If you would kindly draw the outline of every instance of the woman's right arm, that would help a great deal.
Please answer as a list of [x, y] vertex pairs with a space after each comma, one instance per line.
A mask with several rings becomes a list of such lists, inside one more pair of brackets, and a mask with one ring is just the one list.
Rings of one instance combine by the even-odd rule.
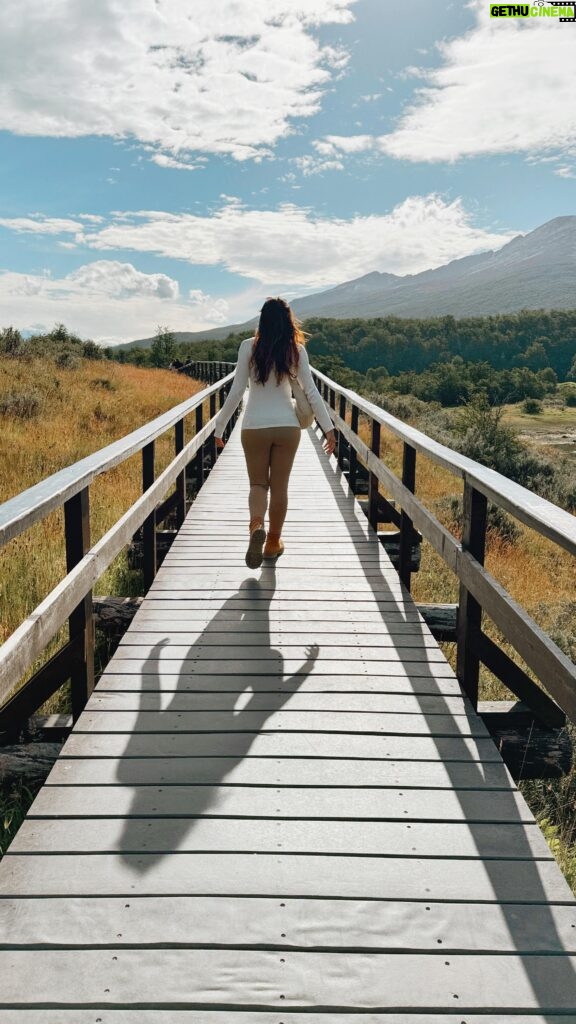
[[221, 409], [216, 418], [215, 427], [215, 438], [221, 441], [224, 430], [229, 420], [242, 398], [248, 384], [249, 376], [249, 365], [252, 339], [246, 339], [241, 345], [239, 349], [235, 375], [228, 395]]

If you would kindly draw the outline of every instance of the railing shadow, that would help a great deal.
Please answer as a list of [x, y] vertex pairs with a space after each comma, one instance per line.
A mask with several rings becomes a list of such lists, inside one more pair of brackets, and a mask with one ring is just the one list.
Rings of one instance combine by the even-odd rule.
[[[493, 890], [494, 902], [499, 904], [513, 945], [518, 953], [526, 951], [526, 931], [523, 919], [517, 915], [518, 903], [539, 904], [539, 928], [546, 935], [549, 951], [561, 952], [565, 946], [548, 905], [550, 903], [538, 871], [538, 863], [528, 843], [516, 803], [511, 797], [507, 811], [507, 821], [518, 824], [518, 839], [514, 867], [517, 874], [515, 890], [525, 887], [527, 899], [510, 898], [510, 872], [502, 872], [501, 861], [494, 859], [493, 845], [487, 841], [485, 832], [474, 822], [473, 795], [471, 788], [458, 789], [454, 762], [465, 761], [471, 766], [477, 765], [479, 789], [483, 787], [482, 763], [473, 761], [463, 735], [456, 733], [448, 738], [437, 735], [437, 714], [431, 714], [422, 704], [420, 714], [429, 727], [429, 734], [449, 775], [454, 781], [454, 791], [462, 809], [465, 820], [463, 825], [472, 837]], [[525, 973], [541, 1011], [540, 1021], [558, 1021], [557, 1012], [545, 1012], [545, 1001], [550, 999], [550, 985], [538, 960], [533, 965], [531, 956], [523, 956], [522, 961]], [[340, 467], [322, 456], [319, 439], [314, 437], [322, 470], [341, 508], [354, 509], [355, 499]], [[381, 597], [384, 577], [374, 576], [373, 561], [366, 556], [376, 547], [381, 550], [380, 543], [372, 533], [373, 543], [358, 539], [357, 530], [351, 530], [348, 522], [349, 535], [374, 596]], [[555, 985], [562, 998], [558, 1000], [564, 1013], [567, 994], [572, 994], [573, 1008], [576, 1004], [576, 972], [570, 961], [565, 959], [562, 972], [555, 973]], [[426, 695], [436, 692], [440, 707], [444, 699], [439, 687], [434, 691], [435, 676], [431, 670], [426, 676], [419, 662], [417, 683], [421, 685], [423, 678], [427, 678]], [[415, 644], [430, 633], [422, 621], [420, 631], [414, 635]], [[409, 678], [410, 671], [402, 648], [396, 648], [399, 658]], [[446, 703], [443, 710], [446, 715], [453, 714]], [[431, 892], [427, 900], [434, 900]], [[382, 612], [383, 624], [386, 613]], [[466, 786], [473, 787], [473, 781]]]
[[[221, 634], [222, 623], [228, 631], [240, 630], [257, 621], [259, 638], [259, 665], [265, 668], [256, 677], [239, 672], [228, 675], [228, 689], [210, 689], [208, 681], [203, 691], [191, 691], [187, 685], [190, 677], [185, 660], [169, 704], [162, 706], [162, 670], [167, 671], [168, 662], [162, 662], [162, 651], [166, 648], [167, 640], [161, 640], [152, 649], [142, 671], [142, 686], [138, 719], [122, 757], [118, 761], [117, 782], [134, 787], [133, 799], [118, 842], [118, 849], [131, 869], [144, 875], [171, 852], [176, 851], [201, 817], [210, 812], [218, 816], [219, 790], [225, 779], [248, 754], [257, 736], [271, 716], [283, 707], [311, 672], [319, 650], [316, 645], [308, 646], [306, 659], [298, 671], [288, 678], [284, 677], [284, 657], [271, 645], [269, 611], [275, 589], [275, 569], [271, 567], [263, 569], [261, 579], [247, 578], [236, 593], [224, 602], [189, 650], [186, 659], [193, 659], [195, 650], [203, 647], [209, 634]], [[181, 816], [162, 818], [162, 848], [154, 850], [152, 841], [145, 857], [133, 858], [134, 853], [142, 854], [142, 818], [150, 818], [150, 786], [136, 786], [130, 767], [132, 759], [141, 756], [142, 728], [147, 734], [168, 732], [166, 723], [182, 710], [182, 698], [185, 694], [186, 713], [192, 721], [195, 712], [206, 709], [206, 693], [212, 693], [219, 709], [211, 715], [220, 738], [215, 744], [214, 732], [210, 731], [210, 749], [217, 745], [221, 753], [215, 757], [207, 751], [206, 733], [190, 731], [182, 734], [189, 738], [188, 760], [189, 772], [181, 781], [187, 788], [183, 791]], [[206, 757], [210, 757], [210, 782], [206, 782], [206, 774], [202, 769]], [[215, 644], [213, 648], [216, 661], [218, 648]]]

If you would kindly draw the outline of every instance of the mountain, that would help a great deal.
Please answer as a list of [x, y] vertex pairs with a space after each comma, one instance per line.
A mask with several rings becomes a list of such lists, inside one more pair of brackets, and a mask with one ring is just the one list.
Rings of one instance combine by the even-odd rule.
[[[291, 304], [296, 314], [303, 319], [315, 316], [344, 318], [397, 316], [422, 318], [448, 315], [463, 317], [515, 312], [521, 309], [576, 309], [576, 215], [554, 218], [526, 235], [519, 235], [500, 249], [455, 260], [441, 267], [412, 275], [400, 276], [375, 271], [325, 291], [294, 300]], [[202, 332], [175, 334], [179, 341], [221, 340], [233, 333], [253, 330], [257, 322], [256, 318], [248, 322]], [[153, 339], [145, 339], [121, 347], [149, 346]]]

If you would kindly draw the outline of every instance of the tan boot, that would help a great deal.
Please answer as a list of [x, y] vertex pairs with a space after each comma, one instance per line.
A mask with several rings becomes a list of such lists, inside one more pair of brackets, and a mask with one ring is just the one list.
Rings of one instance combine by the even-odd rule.
[[246, 565], [251, 569], [256, 569], [261, 565], [263, 557], [262, 551], [266, 535], [263, 525], [263, 521], [259, 519], [250, 520], [250, 538], [248, 547], [245, 558]]
[[263, 557], [268, 558], [277, 558], [284, 552], [284, 543], [280, 538], [280, 534], [268, 532], [263, 553]]

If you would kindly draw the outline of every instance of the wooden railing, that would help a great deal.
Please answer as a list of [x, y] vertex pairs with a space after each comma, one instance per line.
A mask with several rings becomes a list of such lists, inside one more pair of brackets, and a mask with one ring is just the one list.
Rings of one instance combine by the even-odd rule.
[[[137, 531], [142, 530], [145, 588], [151, 585], [157, 570], [156, 527], [171, 514], [180, 526], [186, 513], [186, 482], [192, 475], [198, 490], [216, 457], [213, 434], [217, 403], [221, 408], [233, 377], [230, 373], [207, 388], [134, 432], [38, 483], [0, 506], [0, 548], [56, 509], [64, 507], [67, 574], [0, 648], [0, 734], [16, 734], [26, 719], [66, 682], [71, 681], [72, 715], [77, 719], [94, 686], [94, 630], [92, 608], [92, 587]], [[90, 483], [99, 475], [125, 462], [138, 451], [142, 453], [142, 495], [93, 547], [90, 541]], [[69, 638], [56, 654], [16, 691], [19, 682], [67, 622]], [[155, 441], [173, 429], [175, 457], [157, 478], [155, 470]], [[189, 417], [193, 420], [194, 434], [188, 442], [185, 435]], [[205, 403], [210, 409], [206, 420]]]
[[[367, 515], [376, 530], [380, 521], [393, 522], [398, 527], [397, 564], [401, 579], [409, 590], [416, 546], [422, 535], [460, 580], [456, 627], [458, 679], [477, 708], [481, 662], [527, 705], [537, 720], [550, 729], [560, 730], [567, 718], [576, 722], [576, 667], [484, 566], [488, 501], [494, 504], [558, 546], [568, 557], [576, 555], [576, 518], [507, 478], [442, 445], [317, 371], [312, 372], [331, 413], [338, 438], [337, 460], [355, 494], [362, 474], [368, 478]], [[172, 511], [181, 523], [185, 508], [185, 474], [193, 471], [199, 487], [203, 480], [207, 449], [215, 456], [213, 443], [209, 445], [218, 400], [221, 406], [232, 380], [232, 363], [196, 361], [179, 370], [212, 382], [206, 390], [132, 434], [33, 487], [0, 507], [0, 545], [21, 533], [54, 509], [64, 505], [68, 575], [0, 648], [0, 701], [4, 701], [67, 619], [70, 638], [60, 651], [0, 709], [0, 732], [17, 726], [68, 679], [72, 680], [73, 716], [79, 714], [94, 684], [91, 592], [93, 584], [135, 533], [142, 527], [145, 583], [149, 587], [156, 570], [156, 526]], [[89, 485], [93, 477], [119, 464], [138, 451], [142, 451], [143, 495], [97, 544], [90, 548]], [[463, 480], [463, 540], [458, 541], [416, 496], [417, 454], [423, 455]], [[391, 431], [403, 444], [402, 478], [398, 478], [380, 457], [381, 430]], [[154, 470], [154, 441], [172, 427], [175, 432], [175, 458], [156, 480]], [[485, 612], [542, 685], [538, 685], [481, 627]], [[195, 413], [195, 436], [185, 444], [184, 419]], [[368, 425], [370, 444], [366, 444], [358, 430], [361, 416]], [[203, 405], [209, 400], [209, 421], [204, 424]], [[174, 493], [165, 497], [175, 483]]]
[[[568, 557], [576, 555], [576, 517], [498, 473], [437, 442], [315, 370], [313, 376], [331, 412], [338, 439], [337, 455], [340, 466], [345, 467], [350, 485], [354, 491], [360, 459], [368, 474], [368, 516], [375, 530], [380, 521], [396, 522], [400, 535], [399, 575], [410, 589], [410, 558], [417, 529], [460, 580], [457, 625], [457, 673], [460, 683], [476, 708], [478, 704], [479, 669], [481, 662], [529, 707], [539, 721], [550, 727], [561, 727], [567, 718], [576, 722], [576, 667], [484, 566], [488, 501], [557, 545]], [[449, 532], [415, 495], [417, 455], [422, 454], [463, 481], [463, 526], [461, 543]], [[402, 479], [398, 478], [380, 457], [381, 429], [391, 431], [403, 444]], [[484, 632], [482, 625], [483, 612], [494, 622], [505, 638], [545, 688], [546, 692]], [[366, 419], [370, 436], [369, 446], [359, 437], [359, 417]]]
[[209, 384], [213, 384], [226, 375], [234, 371], [236, 364], [231, 362], [221, 361], [212, 361], [204, 360], [202, 361], [192, 361], [178, 368], [179, 372], [203, 381]]

